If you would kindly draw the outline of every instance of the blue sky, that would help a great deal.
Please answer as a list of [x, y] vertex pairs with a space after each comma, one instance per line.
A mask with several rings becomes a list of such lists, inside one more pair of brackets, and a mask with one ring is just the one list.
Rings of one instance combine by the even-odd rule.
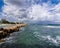
[[[51, 4], [55, 4], [55, 5], [59, 3], [60, 1], [60, 0], [51, 0], [49, 1], [51, 1]], [[4, 1], [2, 0], [0, 0], [0, 11], [4, 4]], [[49, 0], [43, 0], [41, 1], [44, 2], [48, 2]], [[37, 4], [41, 2], [38, 2], [41, 0], [39, 0], [36, 2]]]
[[[54, 4], [58, 4], [60, 1], [60, 0], [50, 0], [53, 5]], [[42, 0], [42, 2], [48, 2], [49, 0]], [[38, 3], [39, 3], [40, 0], [38, 0], [37, 4]]]
[[51, 21], [60, 23], [60, 0], [3, 0], [5, 1], [1, 0], [0, 1], [0, 13], [1, 11], [0, 19], [3, 18], [5, 18], [10, 21], [29, 21], [31, 22], [36, 21], [34, 22], [39, 21]]
[[3, 0], [0, 0], [0, 11], [2, 11], [2, 7], [4, 4]]
[[[59, 3], [60, 1], [60, 0], [50, 0], [50, 1], [52, 2], [50, 3], [55, 5]], [[0, 0], [0, 11], [4, 4], [4, 1], [2, 0]], [[43, 2], [48, 2], [49, 0], [43, 0], [40, 2], [42, 3]], [[39, 0], [35, 2], [38, 3], [36, 4], [40, 3], [39, 1], [41, 0]]]

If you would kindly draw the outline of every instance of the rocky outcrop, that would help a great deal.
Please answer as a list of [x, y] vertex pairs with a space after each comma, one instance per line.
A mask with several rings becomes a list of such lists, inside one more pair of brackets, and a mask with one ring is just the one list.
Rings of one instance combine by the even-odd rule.
[[9, 35], [9, 34], [14, 32], [19, 31], [20, 28], [26, 26], [26, 24], [16, 24], [16, 25], [8, 27], [2, 28], [0, 28], [0, 39], [4, 38]]
[[1, 31], [0, 32], [0, 39], [4, 38], [9, 35], [7, 32]]

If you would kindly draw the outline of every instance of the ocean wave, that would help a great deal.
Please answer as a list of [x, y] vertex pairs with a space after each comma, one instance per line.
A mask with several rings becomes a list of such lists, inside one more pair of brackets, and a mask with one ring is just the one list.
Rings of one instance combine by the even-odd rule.
[[60, 26], [44, 26], [42, 27], [53, 28], [60, 28]]
[[4, 41], [4, 43], [15, 43], [15, 37], [14, 37], [10, 36], [12, 37], [7, 37], [3, 39]]
[[57, 36], [54, 38], [49, 35], [45, 36], [40, 36], [45, 40], [47, 40], [52, 43], [56, 45], [59, 45], [60, 43], [60, 36]]
[[0, 46], [1, 45], [5, 43], [13, 43], [15, 41], [11, 40], [14, 38], [12, 37], [7, 37], [3, 39], [2, 38], [3, 42], [0, 42]]
[[34, 36], [40, 40], [44, 40], [49, 42], [57, 46], [58, 45], [60, 45], [60, 36], [56, 36], [55, 38], [50, 35], [45, 35], [45, 36], [38, 33], [39, 32], [34, 32], [34, 34], [33, 32]]

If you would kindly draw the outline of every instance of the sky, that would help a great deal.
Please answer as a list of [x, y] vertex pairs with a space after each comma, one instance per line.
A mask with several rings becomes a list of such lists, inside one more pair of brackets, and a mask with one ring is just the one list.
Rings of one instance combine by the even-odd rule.
[[3, 0], [0, 0], [0, 11], [2, 11], [2, 7], [4, 4]]
[[5, 19], [9, 20], [10, 21], [14, 21], [23, 22], [21, 21], [28, 22], [34, 22], [47, 21], [53, 22], [60, 23], [60, 0], [0, 0], [0, 19], [4, 18]]

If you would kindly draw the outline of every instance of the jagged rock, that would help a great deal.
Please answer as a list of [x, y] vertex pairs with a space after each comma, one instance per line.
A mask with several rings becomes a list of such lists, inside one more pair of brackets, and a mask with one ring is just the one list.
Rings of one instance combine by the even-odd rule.
[[0, 39], [4, 38], [9, 35], [9, 34], [14, 32], [19, 31], [20, 28], [26, 26], [26, 24], [17, 24], [17, 25], [9, 27], [1, 28], [0, 29]]

